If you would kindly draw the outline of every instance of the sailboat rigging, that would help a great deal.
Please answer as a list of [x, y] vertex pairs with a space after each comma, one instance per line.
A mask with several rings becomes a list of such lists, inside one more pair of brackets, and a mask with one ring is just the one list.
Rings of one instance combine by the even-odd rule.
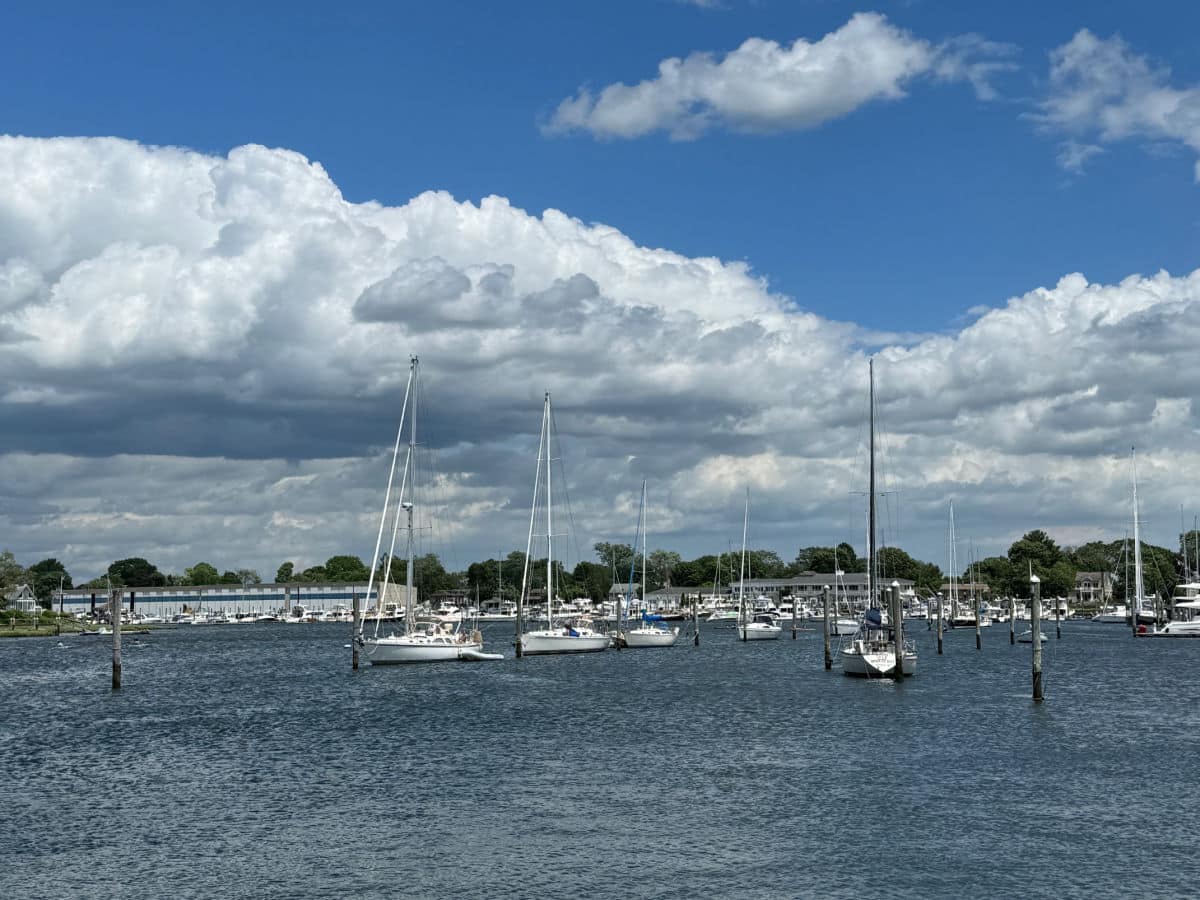
[[865, 613], [858, 632], [850, 643], [841, 649], [840, 656], [845, 675], [865, 677], [895, 677], [898, 658], [902, 659], [900, 675], [908, 677], [916, 673], [917, 656], [915, 647], [906, 643], [900, 647], [901, 653], [897, 653], [896, 623], [884, 626], [880, 600], [876, 527], [875, 438], [875, 408], [873, 359], [869, 364], [869, 483], [867, 547], [868, 557], [868, 608]]
[[[610, 635], [593, 630], [591, 622], [580, 619], [565, 622], [557, 628], [554, 623], [553, 608], [555, 589], [552, 473], [554, 426], [550, 393], [545, 392], [544, 403], [532, 507], [523, 574], [519, 610], [523, 609], [531, 591], [530, 565], [539, 498], [542, 494], [542, 471], [545, 464], [544, 484], [546, 537], [546, 628], [519, 633], [517, 639], [518, 656], [555, 654], [602, 651], [610, 645]], [[518, 613], [518, 628], [522, 627], [522, 616]]]
[[618, 618], [621, 630], [617, 638], [627, 648], [668, 647], [674, 645], [681, 629], [662, 625], [662, 616], [650, 613], [647, 604], [647, 568], [646, 483], [643, 479], [638, 521], [638, 530], [642, 543], [642, 601], [640, 609], [640, 624], [635, 627], [628, 627], [627, 619], [633, 594], [633, 583], [636, 560], [637, 539], [635, 534], [634, 554], [631, 560], [629, 586], [626, 596], [626, 603], [623, 616], [619, 613]]
[[[372, 665], [444, 661], [462, 659], [501, 658], [497, 655], [482, 653], [482, 637], [477, 631], [467, 635], [454, 623], [417, 624], [414, 591], [414, 559], [415, 547], [414, 516], [415, 502], [412, 482], [417, 444], [418, 359], [414, 356], [411, 360], [399, 427], [397, 433], [373, 559], [379, 561], [384, 532], [390, 515], [392, 519], [391, 545], [384, 565], [375, 564], [369, 578], [367, 596], [371, 597], [378, 570], [380, 584], [375, 606], [374, 629], [370, 638], [364, 635], [367, 617], [360, 621], [356, 638]], [[406, 581], [403, 628], [401, 633], [380, 634], [395, 548], [402, 518], [405, 522], [406, 544]], [[406, 419], [409, 438], [396, 503], [393, 508], [391, 500]]]

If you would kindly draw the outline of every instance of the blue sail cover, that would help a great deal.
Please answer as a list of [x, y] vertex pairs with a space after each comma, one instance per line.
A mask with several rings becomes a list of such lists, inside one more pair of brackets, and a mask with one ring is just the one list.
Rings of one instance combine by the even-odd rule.
[[881, 611], [877, 609], [871, 608], [866, 611], [865, 616], [865, 623], [867, 627], [882, 628], [882, 622]]
[[643, 612], [641, 617], [643, 622], [654, 622], [663, 621], [663, 617], [661, 615], [653, 614], [648, 614]]

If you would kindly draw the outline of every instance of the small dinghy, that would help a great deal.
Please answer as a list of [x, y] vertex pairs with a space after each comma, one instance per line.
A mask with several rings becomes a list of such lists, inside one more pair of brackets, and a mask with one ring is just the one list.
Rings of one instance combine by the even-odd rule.
[[467, 661], [485, 661], [500, 660], [504, 659], [503, 653], [492, 653], [474, 649], [465, 649], [459, 652], [459, 659]]

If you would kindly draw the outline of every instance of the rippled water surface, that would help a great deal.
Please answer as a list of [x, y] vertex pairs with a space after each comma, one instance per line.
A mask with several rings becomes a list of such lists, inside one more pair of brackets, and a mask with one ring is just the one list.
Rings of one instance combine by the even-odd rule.
[[0, 818], [5, 836], [0, 897], [549, 897], [1196, 896], [1199, 881], [1200, 641], [1134, 640], [1120, 627], [1069, 622], [1045, 647], [1046, 703], [1031, 703], [1030, 646], [1009, 646], [1006, 625], [985, 629], [983, 652], [975, 651], [973, 630], [948, 633], [943, 657], [922, 625], [912, 630], [921, 654], [918, 676], [902, 684], [857, 681], [823, 669], [820, 633], [738, 645], [731, 629], [704, 629], [700, 646], [513, 660], [508, 627], [488, 627], [487, 644], [511, 657], [501, 662], [349, 670], [349, 626], [236, 626], [164, 630], [124, 641], [124, 689], [110, 691], [111, 644], [95, 637], [0, 640]]

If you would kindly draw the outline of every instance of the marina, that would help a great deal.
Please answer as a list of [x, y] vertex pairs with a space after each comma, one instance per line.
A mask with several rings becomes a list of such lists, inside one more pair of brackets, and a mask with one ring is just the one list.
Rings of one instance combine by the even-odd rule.
[[[106, 640], [0, 641], [0, 677], [9, 688], [0, 739], [7, 767], [0, 794], [12, 839], [0, 886], [5, 897], [221, 895], [274, 896], [444, 896], [454, 892], [600, 898], [638, 896], [878, 896], [875, 867], [863, 865], [864, 848], [888, 846], [889, 897], [1193, 895], [1191, 822], [1200, 791], [1189, 778], [1157, 792], [1145, 763], [1186, 760], [1194, 750], [1198, 713], [1177, 701], [1197, 687], [1193, 641], [1133, 641], [1127, 630], [1073, 620], [1045, 644], [1046, 703], [1028, 701], [1029, 647], [990, 639], [976, 652], [971, 630], [950, 631], [941, 657], [924, 628], [908, 632], [923, 656], [917, 679], [860, 681], [822, 670], [820, 635], [744, 645], [704, 624], [699, 648], [686, 641], [654, 653], [604, 653], [460, 664], [349, 669], [343, 647], [350, 626], [166, 628], [125, 647], [125, 685], [110, 692]], [[654, 822], [654, 868], [627, 854], [605, 854], [605, 878], [593, 878], [599, 848], [620, 846]], [[864, 814], [864, 792], [886, 797], [909, 837], [896, 841], [893, 818]], [[381, 810], [381, 787], [437, 783], [436, 796], [411, 794]], [[773, 835], [778, 850], [752, 869], [741, 866], [743, 849]], [[1096, 835], [1138, 835], [1138, 853], [1116, 853]], [[486, 645], [511, 648], [510, 625], [484, 625]], [[385, 781], [372, 771], [378, 758], [388, 761]], [[656, 779], [630, 778], [650, 766]]]

